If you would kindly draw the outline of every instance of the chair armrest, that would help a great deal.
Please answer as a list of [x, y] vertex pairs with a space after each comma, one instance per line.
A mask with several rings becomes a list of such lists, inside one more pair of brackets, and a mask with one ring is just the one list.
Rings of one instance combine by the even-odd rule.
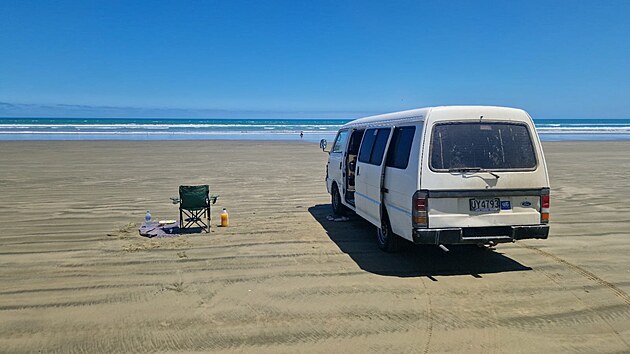
[[210, 195], [209, 201], [213, 204], [215, 204], [217, 200], [219, 197], [219, 195], [212, 195], [211, 197]]
[[174, 204], [178, 204], [182, 201], [179, 198], [175, 197], [171, 197], [168, 199], [171, 199], [173, 205]]

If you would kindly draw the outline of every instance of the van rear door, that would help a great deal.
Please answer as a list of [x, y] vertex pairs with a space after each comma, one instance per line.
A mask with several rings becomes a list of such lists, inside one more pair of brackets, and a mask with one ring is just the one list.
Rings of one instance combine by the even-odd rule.
[[421, 182], [421, 188], [428, 191], [428, 228], [501, 226], [541, 224], [541, 195], [548, 190], [548, 181], [542, 152], [532, 125], [524, 122], [467, 120], [463, 121], [435, 123], [432, 128], [431, 133], [424, 146], [429, 155], [423, 160], [423, 174]]

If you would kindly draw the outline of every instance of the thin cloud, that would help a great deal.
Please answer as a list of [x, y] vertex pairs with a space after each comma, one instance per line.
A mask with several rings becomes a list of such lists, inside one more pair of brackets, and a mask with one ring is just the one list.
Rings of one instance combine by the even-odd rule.
[[12, 117], [16, 118], [25, 117], [58, 118], [354, 118], [372, 114], [377, 112], [353, 111], [328, 111], [324, 110], [304, 111], [258, 110], [248, 110], [204, 109], [169, 108], [113, 106], [69, 104], [28, 104], [4, 102], [0, 102], [0, 117]]

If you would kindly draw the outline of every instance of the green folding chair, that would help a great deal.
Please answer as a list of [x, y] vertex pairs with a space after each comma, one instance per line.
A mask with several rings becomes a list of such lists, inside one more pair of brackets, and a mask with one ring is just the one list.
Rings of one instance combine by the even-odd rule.
[[208, 233], [211, 226], [211, 204], [215, 204], [218, 196], [209, 196], [209, 185], [199, 185], [197, 186], [179, 186], [179, 199], [173, 199], [174, 203], [179, 202], [180, 222], [180, 228], [183, 229], [199, 226]]

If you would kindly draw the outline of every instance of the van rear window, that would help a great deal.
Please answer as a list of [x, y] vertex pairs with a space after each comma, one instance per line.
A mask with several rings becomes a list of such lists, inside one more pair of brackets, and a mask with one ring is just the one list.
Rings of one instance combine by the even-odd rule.
[[523, 124], [490, 122], [477, 122], [473, 123], [451, 123], [439, 124], [434, 127], [431, 142], [431, 154], [430, 167], [434, 170], [468, 169], [511, 170], [521, 170], [534, 169], [536, 165], [536, 159], [531, 137], [527, 126]]

